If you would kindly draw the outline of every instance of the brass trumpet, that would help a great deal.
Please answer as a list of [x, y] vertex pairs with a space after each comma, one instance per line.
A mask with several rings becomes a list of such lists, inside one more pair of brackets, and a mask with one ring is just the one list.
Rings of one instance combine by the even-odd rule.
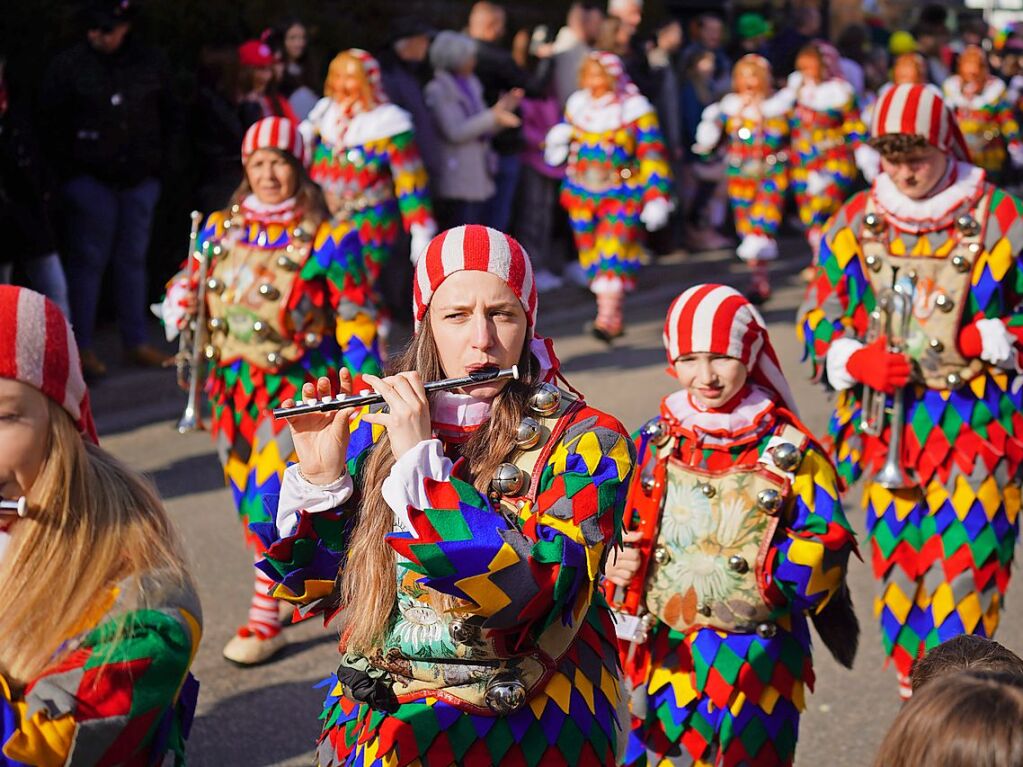
[[[860, 427], [863, 433], [873, 436], [879, 436], [883, 433], [885, 418], [890, 412], [890, 434], [887, 457], [884, 464], [872, 479], [886, 489], [900, 489], [918, 485], [911, 468], [903, 466], [901, 459], [903, 434], [905, 426], [905, 392], [903, 388], [894, 393], [891, 411], [887, 408], [885, 392], [865, 386], [862, 404]], [[902, 354], [906, 352], [913, 314], [913, 292], [916, 284], [910, 277], [908, 293], [902, 283], [897, 282], [879, 296], [877, 305], [870, 315], [866, 339], [867, 344], [877, 340], [883, 328], [887, 340], [887, 348], [889, 352]]]
[[209, 254], [205, 248], [201, 251], [196, 247], [199, 229], [203, 217], [200, 212], [194, 210], [191, 214], [191, 228], [189, 246], [189, 259], [196, 258], [199, 262], [196, 316], [186, 322], [179, 335], [179, 350], [175, 358], [178, 384], [182, 389], [187, 387], [188, 395], [184, 411], [177, 425], [177, 431], [182, 434], [203, 429], [199, 391], [202, 378], [202, 368], [206, 334], [206, 314], [205, 295], [209, 264]]

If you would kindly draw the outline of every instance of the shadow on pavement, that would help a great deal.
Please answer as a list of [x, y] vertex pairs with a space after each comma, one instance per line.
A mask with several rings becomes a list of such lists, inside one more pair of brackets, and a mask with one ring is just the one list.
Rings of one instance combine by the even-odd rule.
[[174, 462], [147, 474], [156, 485], [163, 499], [169, 499], [201, 492], [219, 489], [225, 486], [224, 475], [215, 454], [211, 452], [191, 456]]

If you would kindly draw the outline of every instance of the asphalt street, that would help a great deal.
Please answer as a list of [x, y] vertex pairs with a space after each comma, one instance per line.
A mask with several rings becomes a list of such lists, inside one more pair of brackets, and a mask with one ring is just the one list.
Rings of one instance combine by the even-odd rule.
[[[193, 670], [202, 684], [197, 715], [189, 745], [191, 765], [311, 765], [323, 692], [313, 687], [337, 666], [337, 630], [310, 622], [285, 629], [290, 644], [280, 660], [256, 669], [238, 669], [220, 658], [221, 648], [245, 618], [252, 583], [250, 559], [208, 434], [178, 435], [173, 428], [184, 402], [170, 371], [131, 370], [116, 366], [116, 353], [111, 347], [112, 375], [93, 390], [93, 399], [104, 446], [154, 479], [184, 539], [203, 602], [205, 633]], [[656, 413], [660, 398], [672, 389], [660, 340], [664, 316], [672, 297], [697, 281], [718, 281], [745, 287], [743, 267], [727, 252], [663, 258], [643, 273], [640, 289], [629, 297], [627, 308], [628, 334], [610, 351], [581, 330], [593, 310], [592, 298], [579, 289], [568, 288], [540, 297], [540, 332], [553, 337], [567, 376], [594, 406], [610, 411], [632, 430]], [[874, 585], [866, 562], [853, 561], [849, 575], [854, 600], [863, 631], [855, 671], [840, 668], [822, 647], [815, 660], [817, 684], [801, 723], [797, 765], [868, 765], [899, 706], [893, 670], [884, 668], [872, 606]], [[782, 243], [786, 257], [772, 268], [777, 292], [763, 312], [806, 423], [822, 432], [830, 405], [824, 393], [809, 383], [792, 323], [803, 289], [796, 274], [808, 256], [804, 244], [794, 239]], [[1018, 583], [1010, 592], [998, 639], [1023, 655], [1023, 619], [1014, 598]], [[862, 539], [863, 514], [857, 493], [846, 498], [846, 512]]]

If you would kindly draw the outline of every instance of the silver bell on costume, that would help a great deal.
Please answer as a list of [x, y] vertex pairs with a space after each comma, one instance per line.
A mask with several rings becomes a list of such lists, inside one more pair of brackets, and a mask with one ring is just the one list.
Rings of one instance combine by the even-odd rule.
[[521, 449], [528, 450], [536, 446], [540, 441], [542, 434], [542, 428], [540, 423], [535, 419], [526, 415], [522, 419], [517, 428], [515, 439], [516, 446]]
[[550, 416], [557, 412], [561, 402], [561, 392], [557, 387], [549, 383], [542, 383], [530, 394], [528, 403], [529, 407], [536, 413], [542, 416]]
[[464, 619], [455, 619], [449, 625], [449, 632], [451, 639], [457, 643], [464, 644], [468, 644], [473, 642], [478, 638], [480, 633], [477, 626]]
[[771, 454], [776, 465], [784, 471], [791, 472], [796, 470], [802, 461], [802, 453], [793, 443], [785, 442], [778, 445], [771, 450]]
[[655, 417], [647, 422], [642, 428], [642, 434], [648, 438], [655, 446], [661, 447], [668, 441], [670, 435], [663, 421], [660, 417]]
[[490, 483], [493, 491], [503, 496], [509, 496], [519, 495], [525, 484], [525, 473], [516, 465], [505, 461], [498, 466]]
[[510, 715], [526, 703], [527, 692], [524, 682], [513, 672], [503, 672], [498, 674], [488, 683], [485, 693], [485, 701], [487, 705], [496, 715]]

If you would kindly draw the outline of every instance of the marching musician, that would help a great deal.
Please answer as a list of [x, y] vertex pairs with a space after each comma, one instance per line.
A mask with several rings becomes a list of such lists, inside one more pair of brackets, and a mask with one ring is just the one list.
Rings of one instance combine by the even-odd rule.
[[[415, 335], [391, 378], [364, 377], [388, 406], [290, 418], [300, 464], [287, 470], [274, 524], [256, 526], [269, 547], [262, 568], [279, 583], [274, 594], [330, 616], [339, 606], [344, 612], [340, 664], [326, 701], [318, 764], [541, 764], [571, 758], [577, 764], [614, 765], [623, 719], [612, 618], [595, 589], [606, 551], [617, 536], [634, 454], [623, 426], [564, 385], [550, 341], [535, 336], [537, 296], [529, 257], [513, 238], [482, 225], [450, 228], [433, 239], [417, 264], [414, 287]], [[508, 368], [519, 365], [519, 379], [427, 395], [422, 382], [462, 376], [483, 369]], [[334, 394], [333, 381], [323, 378], [301, 391], [307, 401]], [[341, 372], [340, 392], [353, 391], [349, 374]]]
[[606, 568], [612, 606], [624, 608], [618, 622], [624, 671], [632, 683], [632, 731], [624, 765], [687, 764], [765, 767], [792, 765], [805, 688], [814, 688], [808, 615], [812, 615], [826, 644], [841, 662], [851, 666], [859, 631], [844, 584], [847, 559], [855, 544], [840, 503], [836, 473], [825, 453], [797, 417], [795, 403], [759, 313], [742, 294], [724, 285], [702, 284], [684, 291], [669, 308], [663, 336], [670, 369], [681, 388], [663, 399], [659, 414], [637, 434], [638, 460], [626, 508], [625, 548], [612, 554]]
[[836, 214], [821, 245], [819, 267], [800, 312], [799, 331], [816, 378], [839, 394], [829, 426], [830, 448], [844, 484], [868, 475], [863, 494], [874, 574], [882, 584], [875, 605], [886, 655], [894, 661], [903, 697], [910, 694], [908, 676], [913, 660], [948, 638], [967, 632], [991, 638], [997, 628], [1018, 532], [1020, 459], [1023, 455], [1019, 345], [1023, 317], [1017, 308], [1023, 296], [1023, 202], [989, 183], [985, 170], [973, 165], [953, 113], [934, 88], [906, 83], [889, 89], [874, 108], [870, 142], [882, 155], [882, 172], [868, 191], [854, 195]]
[[[206, 283], [198, 286], [199, 258], [191, 257], [184, 270], [171, 280], [161, 310], [170, 340], [195, 312], [200, 288], [205, 302], [208, 330], [209, 381], [206, 389], [213, 406], [212, 434], [249, 543], [258, 559], [263, 551], [256, 537], [248, 533], [248, 523], [268, 520], [264, 498], [278, 493], [286, 464], [296, 459], [290, 431], [268, 411], [284, 400], [296, 396], [305, 382], [346, 369], [354, 376], [381, 371], [375, 318], [358, 233], [346, 219], [330, 223], [320, 190], [305, 173], [303, 140], [294, 122], [273, 116], [256, 123], [246, 131], [241, 149], [245, 178], [233, 196], [231, 208], [211, 215], [200, 234], [196, 256], [208, 258]], [[266, 661], [284, 647], [277, 602], [268, 596], [270, 581], [257, 570], [248, 620], [224, 648], [224, 657], [240, 665], [252, 665]]]
[[0, 507], [0, 579], [6, 594], [0, 614], [0, 765], [183, 764], [185, 741], [195, 708], [198, 685], [188, 672], [201, 636], [201, 608], [176, 533], [153, 487], [98, 446], [75, 338], [59, 307], [31, 290], [0, 285]]

